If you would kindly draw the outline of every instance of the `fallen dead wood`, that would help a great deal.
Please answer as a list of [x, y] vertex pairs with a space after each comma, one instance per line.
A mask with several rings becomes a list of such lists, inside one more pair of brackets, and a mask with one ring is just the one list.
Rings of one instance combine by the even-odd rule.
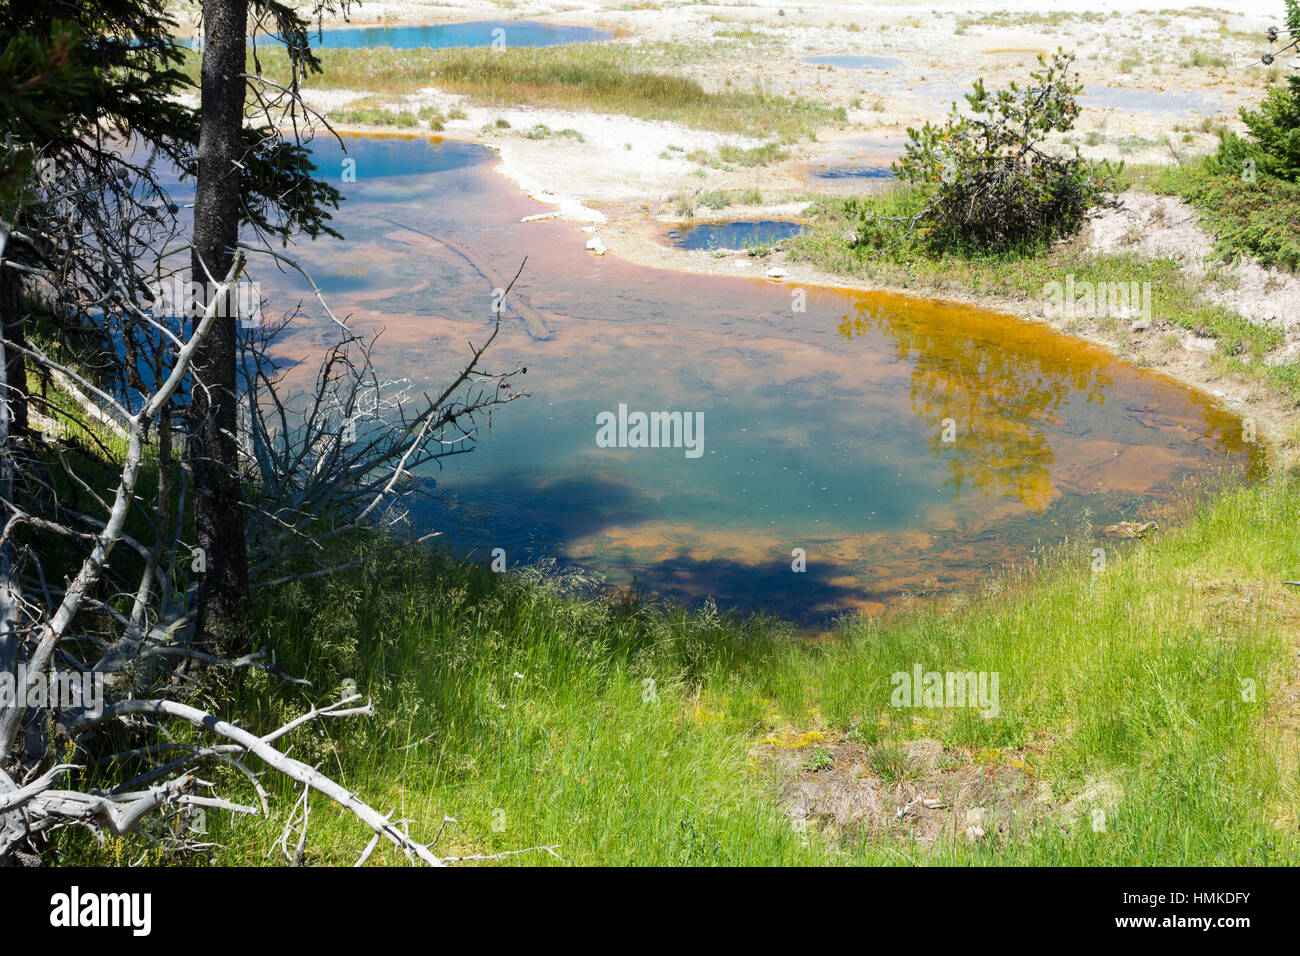
[[[419, 245], [431, 242], [449, 250], [466, 262], [495, 289], [507, 289], [507, 280], [477, 255], [453, 242], [400, 222], [384, 217], [376, 217], [397, 227], [400, 231], [386, 234], [388, 238]], [[530, 336], [537, 340], [546, 341], [553, 335], [537, 310], [516, 293], [503, 303], [520, 317]]]

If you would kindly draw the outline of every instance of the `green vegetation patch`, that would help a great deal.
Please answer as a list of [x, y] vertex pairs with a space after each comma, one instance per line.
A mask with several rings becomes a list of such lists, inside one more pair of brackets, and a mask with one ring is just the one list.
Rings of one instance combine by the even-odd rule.
[[[577, 864], [662, 864], [989, 863], [1097, 865], [1285, 864], [1300, 860], [1295, 724], [1288, 717], [1300, 593], [1280, 583], [1296, 574], [1300, 484], [1279, 479], [1223, 494], [1180, 530], [1110, 548], [1105, 573], [1090, 570], [1090, 539], [1064, 549], [1043, 566], [993, 581], [983, 598], [848, 622], [814, 641], [779, 622], [607, 598], [579, 577], [540, 572], [504, 576], [411, 551], [371, 555], [361, 572], [291, 586], [259, 610], [259, 637], [286, 671], [310, 676], [312, 688], [289, 688], [261, 671], [247, 674], [245, 705], [268, 730], [312, 701], [333, 700], [352, 687], [375, 702], [376, 716], [329, 723], [294, 735], [294, 756], [329, 766], [336, 777], [429, 838], [452, 816], [437, 849], [444, 854], [495, 852], [547, 844]], [[837, 755], [850, 747], [871, 748], [859, 771], [892, 785], [939, 779], [914, 760], [917, 740], [940, 752], [943, 773], [1023, 775], [1039, 825], [967, 843], [959, 826], [928, 845], [909, 842], [906, 831], [844, 829], [815, 818], [795, 828], [782, 803], [794, 777], [840, 773]], [[998, 717], [986, 720], [970, 709], [892, 707], [894, 674], [927, 669], [998, 673]], [[208, 816], [215, 863], [262, 864], [301, 794], [282, 780], [268, 776], [272, 818]], [[306, 862], [351, 864], [369, 836], [343, 814], [313, 813]], [[77, 831], [63, 831], [57, 851], [61, 863], [139, 857], [142, 836], [96, 845]], [[232, 769], [213, 768], [225, 792], [257, 802], [246, 780]], [[1104, 826], [1078, 807], [1104, 793]], [[556, 858], [538, 851], [505, 862], [557, 865]], [[374, 862], [404, 863], [383, 845]]]
[[497, 105], [525, 104], [564, 109], [585, 109], [681, 123], [690, 126], [773, 137], [788, 141], [813, 134], [820, 126], [847, 121], [844, 111], [806, 100], [786, 98], [761, 91], [708, 92], [695, 80], [628, 67], [622, 56], [601, 46], [575, 46], [510, 50], [503, 52], [474, 49], [440, 51], [431, 71], [434, 84], [443, 89], [468, 95], [475, 101]]
[[1240, 174], [1227, 171], [1212, 157], [1197, 163], [1139, 171], [1130, 180], [1135, 185], [1160, 193], [1178, 196], [1192, 204], [1200, 211], [1204, 225], [1218, 237], [1218, 250], [1228, 257], [1244, 254], [1254, 256], [1263, 263], [1293, 271], [1300, 270], [1300, 185], [1262, 174], [1247, 182]]
[[[430, 86], [465, 95], [476, 103], [500, 106], [525, 105], [620, 114], [791, 142], [813, 135], [819, 127], [847, 122], [846, 110], [799, 98], [784, 97], [762, 90], [710, 92], [693, 79], [654, 71], [650, 66], [676, 61], [655, 59], [650, 51], [604, 44], [575, 44], [548, 48], [470, 49], [324, 49], [317, 51], [323, 72], [310, 80], [311, 86], [388, 93], [411, 93]], [[286, 57], [281, 49], [258, 50], [264, 74], [277, 83], [287, 78]], [[198, 56], [190, 53], [186, 69], [197, 78]], [[688, 55], [678, 50], [677, 62]]]

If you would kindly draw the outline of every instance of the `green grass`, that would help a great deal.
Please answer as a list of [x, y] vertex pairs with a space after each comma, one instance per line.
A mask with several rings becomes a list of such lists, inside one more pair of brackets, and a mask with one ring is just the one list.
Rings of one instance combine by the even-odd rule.
[[[813, 135], [819, 127], [848, 122], [845, 110], [802, 99], [784, 97], [760, 90], [709, 92], [693, 79], [655, 71], [659, 67], [691, 58], [689, 51], [656, 57], [653, 50], [603, 44], [578, 44], [548, 48], [397, 50], [389, 48], [318, 51], [324, 73], [307, 81], [314, 88], [341, 88], [388, 94], [411, 93], [431, 85], [445, 91], [463, 94], [475, 103], [505, 107], [520, 105], [621, 114], [790, 142]], [[278, 83], [286, 78], [287, 60], [282, 50], [274, 48], [259, 52], [264, 74]], [[190, 53], [186, 69], [197, 76], [198, 56]]]
[[1206, 53], [1198, 49], [1191, 54], [1182, 64], [1184, 68], [1193, 69], [1204, 69], [1208, 68], [1227, 69], [1230, 65], [1230, 61], [1225, 57]]
[[[1002, 580], [985, 597], [844, 625], [831, 637], [813, 641], [779, 623], [584, 597], [580, 581], [543, 575], [496, 575], [429, 556], [378, 556], [366, 570], [332, 582], [289, 589], [262, 610], [260, 633], [286, 670], [310, 674], [315, 687], [300, 696], [252, 675], [244, 693], [258, 725], [268, 730], [309, 702], [336, 698], [348, 679], [376, 702], [374, 718], [331, 722], [293, 736], [294, 755], [328, 769], [384, 812], [391, 808], [429, 839], [447, 814], [453, 817], [439, 850], [485, 852], [557, 843], [565, 860], [580, 864], [1005, 863], [1095, 865], [1275, 864], [1300, 862], [1294, 702], [1286, 699], [1300, 623], [1300, 594], [1279, 585], [1300, 572], [1298, 483], [1277, 480], [1223, 494], [1181, 529], [1112, 553], [1103, 575], [1091, 572], [1087, 550], [1067, 548], [1048, 565]], [[871, 746], [870, 765], [887, 782], [917, 779], [904, 744], [922, 738], [941, 742], [953, 767], [978, 767], [1015, 760], [1052, 789], [1056, 808], [1100, 779], [1119, 793], [1104, 832], [1051, 817], [1025, 840], [918, 844], [825, 832], [816, 821], [802, 834], [780, 810], [777, 792], [790, 773], [818, 773], [831, 765], [828, 753], [810, 745], [793, 770], [778, 772], [760, 742], [774, 733], [796, 734], [805, 743], [855, 739]], [[958, 710], [900, 711], [890, 707], [890, 676], [917, 663], [929, 668], [997, 671], [1002, 715], [989, 721]], [[291, 788], [268, 778], [274, 804], [271, 819], [209, 817], [218, 863], [261, 863], [296, 800]], [[306, 850], [311, 863], [352, 863], [368, 838], [358, 825], [317, 801]], [[63, 862], [135, 858], [135, 837], [110, 841], [100, 850], [69, 831], [58, 843]], [[220, 768], [210, 773], [236, 797], [252, 798], [246, 785]], [[555, 864], [539, 853], [509, 858], [511, 863]], [[1255, 700], [1244, 700], [1242, 680], [1255, 681]], [[402, 862], [381, 849], [375, 861]]]
[[719, 38], [726, 39], [750, 41], [757, 41], [761, 43], [768, 43], [771, 39], [768, 34], [748, 28], [739, 29], [719, 30], [714, 32], [713, 36]]
[[790, 99], [758, 91], [707, 92], [692, 79], [629, 68], [618, 53], [602, 47], [561, 47], [512, 50], [502, 54], [487, 50], [444, 50], [432, 68], [432, 80], [439, 88], [468, 95], [477, 102], [501, 105], [522, 103], [553, 108], [583, 109], [677, 122], [687, 125], [791, 140], [814, 133], [821, 126], [846, 121], [842, 111], [801, 99]]
[[715, 210], [720, 210], [733, 205], [760, 205], [763, 201], [762, 193], [757, 189], [752, 188], [745, 190], [712, 190], [701, 193], [696, 199], [699, 205]]
[[[379, 126], [411, 129], [419, 127], [423, 124], [433, 131], [442, 131], [449, 116], [436, 108], [428, 106], [421, 107], [414, 111], [390, 108], [379, 97], [363, 97], [330, 111], [329, 118], [334, 124], [341, 126]], [[459, 115], [453, 118], [464, 118], [463, 112], [453, 111]]]
[[577, 130], [570, 128], [552, 130], [544, 124], [538, 124], [520, 133], [526, 139], [548, 139], [554, 137], [572, 139], [578, 142], [585, 142], [585, 137]]
[[419, 120], [414, 113], [394, 110], [378, 107], [365, 107], [361, 108], [342, 108], [330, 112], [329, 116], [332, 122], [345, 126], [363, 125], [370, 126], [389, 126], [399, 128], [414, 128], [420, 125]]
[[788, 158], [789, 152], [776, 143], [767, 143], [757, 147], [747, 148], [724, 144], [714, 151], [700, 149], [694, 150], [687, 154], [686, 158], [701, 165], [724, 169], [734, 165], [751, 167], [781, 162]]

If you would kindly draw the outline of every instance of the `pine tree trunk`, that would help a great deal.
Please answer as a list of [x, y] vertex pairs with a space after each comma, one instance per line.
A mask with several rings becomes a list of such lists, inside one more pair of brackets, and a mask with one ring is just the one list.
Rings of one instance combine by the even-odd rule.
[[[0, 674], [7, 675], [9, 686], [16, 686], [16, 667], [19, 661], [22, 641], [22, 593], [18, 573], [18, 557], [14, 539], [9, 536], [0, 546]], [[11, 388], [12, 350], [0, 339], [0, 502], [7, 516], [14, 501], [15, 483], [14, 459], [17, 436], [15, 424], [16, 406], [21, 405], [24, 426], [26, 420], [25, 364], [20, 352], [17, 367], [23, 377], [23, 389]], [[8, 237], [7, 230], [0, 233], [0, 316], [4, 317], [0, 324], [7, 336], [11, 324], [20, 323], [22, 305], [21, 282], [15, 270], [5, 268], [2, 263]], [[9, 713], [0, 713], [0, 761], [6, 760], [21, 711], [16, 710], [16, 701], [0, 701], [0, 705], [14, 708]], [[16, 825], [14, 818], [0, 814], [0, 833]], [[0, 783], [0, 792], [6, 788]]]
[[[236, 311], [232, 303], [220, 315], [195, 358], [188, 453], [195, 490], [196, 542], [205, 566], [199, 581], [196, 643], [222, 656], [240, 654], [248, 645], [248, 565], [242, 492], [237, 468]], [[238, 236], [241, 204], [240, 166], [245, 85], [247, 0], [203, 0], [204, 39], [201, 72], [201, 122], [195, 202], [192, 265], [193, 281], [204, 289], [204, 305], [213, 291], [209, 282], [221, 282], [231, 268]]]
[[[21, 628], [20, 605], [21, 594], [17, 578], [17, 559], [12, 538], [0, 544], [0, 673], [13, 674], [17, 662]], [[0, 501], [6, 506], [14, 501], [14, 473], [15, 409], [17, 393], [10, 385], [11, 350], [0, 340]], [[20, 297], [16, 272], [0, 265], [0, 312], [4, 316], [3, 326], [6, 331], [11, 323], [11, 310], [20, 308]], [[0, 257], [4, 244], [0, 241]]]

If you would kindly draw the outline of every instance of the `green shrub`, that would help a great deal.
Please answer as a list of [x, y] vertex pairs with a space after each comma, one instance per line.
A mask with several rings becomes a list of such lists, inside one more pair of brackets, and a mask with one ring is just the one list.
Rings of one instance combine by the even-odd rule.
[[1240, 164], [1251, 144], [1238, 138], [1233, 142], [1225, 136], [1219, 157], [1209, 157], [1201, 164], [1164, 170], [1148, 185], [1158, 191], [1177, 195], [1197, 207], [1201, 212], [1205, 226], [1216, 235], [1219, 253], [1229, 257], [1248, 252], [1263, 263], [1296, 271], [1300, 268], [1300, 184], [1262, 174], [1251, 181], [1242, 180]]
[[[970, 115], [954, 112], [941, 127], [927, 122], [920, 131], [911, 128], [905, 156], [894, 165], [900, 179], [927, 187], [924, 205], [905, 226], [906, 231], [914, 230], [934, 249], [1001, 251], [1035, 245], [1077, 232], [1089, 208], [1112, 186], [1115, 172], [1107, 163], [1095, 164], [1081, 159], [1076, 148], [1074, 156], [1060, 156], [1041, 148], [1046, 136], [1071, 130], [1080, 110], [1076, 97], [1082, 87], [1068, 72], [1074, 57], [1058, 52], [1049, 63], [1040, 55], [1040, 68], [1023, 88], [1013, 81], [1007, 89], [989, 93], [980, 78], [966, 97]], [[868, 242], [891, 230], [887, 223], [864, 221], [859, 241]]]
[[[1258, 112], [1242, 110], [1241, 115], [1252, 135], [1262, 148], [1265, 157], [1264, 172], [1292, 182], [1300, 180], [1300, 72], [1293, 72], [1287, 81], [1286, 87], [1274, 86], [1268, 90]], [[1286, 21], [1291, 41], [1283, 50], [1294, 53], [1300, 43], [1300, 0], [1286, 0], [1287, 10]], [[1270, 66], [1275, 56], [1271, 54], [1264, 57], [1264, 63]]]
[[419, 109], [416, 114], [419, 119], [427, 121], [430, 129], [434, 131], [443, 131], [447, 117], [442, 111], [436, 108], [427, 106]]
[[[1253, 180], [1255, 174], [1262, 174], [1291, 182], [1300, 182], [1300, 73], [1294, 73], [1288, 78], [1286, 86], [1272, 86], [1267, 90], [1258, 110], [1240, 109], [1240, 117], [1249, 130], [1250, 138], [1246, 140], [1234, 133], [1221, 130], [1217, 158], [1224, 171], [1241, 177], [1247, 181]], [[1271, 66], [1276, 58], [1300, 49], [1300, 0], [1286, 0], [1286, 21], [1291, 40], [1277, 53], [1265, 54], [1262, 60], [1265, 66]], [[1271, 29], [1269, 34], [1270, 44], [1277, 41], [1277, 33]]]

